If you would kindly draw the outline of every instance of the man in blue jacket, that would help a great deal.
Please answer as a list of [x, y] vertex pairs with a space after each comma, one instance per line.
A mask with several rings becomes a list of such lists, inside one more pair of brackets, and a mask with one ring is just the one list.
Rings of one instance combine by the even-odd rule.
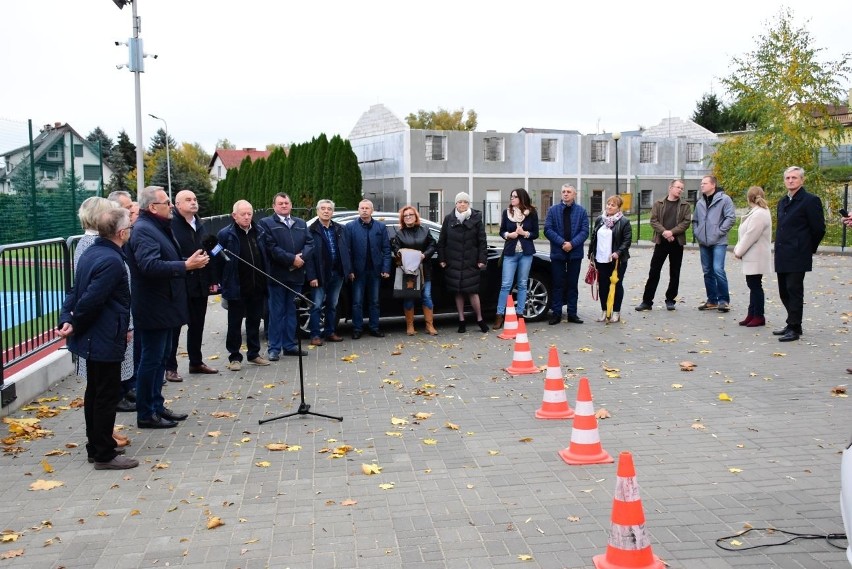
[[61, 312], [59, 334], [67, 339], [68, 350], [87, 361], [87, 379], [84, 400], [84, 412], [87, 441], [86, 448], [89, 460], [97, 470], [129, 469], [138, 466], [138, 461], [117, 454], [113, 437], [116, 414], [116, 406], [121, 397], [121, 365], [132, 334], [129, 330], [131, 300], [124, 255], [121, 248], [128, 239], [132, 229], [127, 210], [116, 208], [101, 215], [97, 224], [99, 237], [80, 258], [75, 275], [73, 288], [67, 295]]
[[373, 206], [372, 201], [364, 199], [358, 205], [359, 218], [346, 224], [345, 233], [351, 254], [352, 272], [349, 277], [352, 281], [352, 315], [353, 329], [352, 338], [358, 340], [363, 334], [363, 311], [364, 297], [366, 291], [369, 317], [369, 335], [376, 337], [385, 337], [379, 326], [380, 314], [379, 297], [380, 280], [389, 278], [391, 266], [391, 253], [389, 236], [385, 224], [372, 218]]
[[732, 199], [717, 187], [717, 179], [713, 176], [704, 176], [699, 187], [703, 196], [697, 199], [692, 223], [694, 235], [699, 244], [699, 250], [704, 277], [706, 301], [697, 307], [700, 311], [715, 310], [727, 313], [730, 309], [729, 287], [725, 269], [725, 262], [728, 243], [728, 234], [736, 220], [735, 208]]
[[[310, 323], [311, 345], [322, 346], [325, 341], [338, 342], [343, 340], [336, 332], [338, 300], [344, 280], [352, 273], [350, 252], [344, 234], [344, 227], [332, 220], [335, 203], [328, 199], [320, 199], [317, 204], [318, 219], [310, 228], [315, 245], [313, 258], [307, 265], [307, 281], [313, 292], [312, 300], [313, 304], [310, 311]], [[319, 328], [324, 317], [323, 329]]]
[[260, 366], [269, 366], [270, 362], [260, 355], [260, 337], [259, 328], [266, 302], [267, 280], [263, 273], [267, 268], [263, 238], [261, 230], [253, 220], [253, 207], [247, 200], [239, 200], [234, 204], [232, 215], [234, 222], [220, 230], [217, 236], [220, 244], [230, 252], [229, 261], [224, 261], [221, 272], [222, 299], [227, 301], [228, 317], [226, 339], [226, 348], [229, 353], [227, 368], [232, 371], [240, 371], [243, 357], [240, 352], [242, 341], [242, 323], [245, 318], [247, 358], [250, 363]]
[[553, 298], [551, 306], [553, 312], [548, 324], [553, 325], [561, 322], [563, 305], [566, 306], [568, 322], [579, 324], [583, 323], [578, 314], [578, 283], [583, 257], [583, 245], [589, 234], [589, 220], [585, 209], [576, 201], [577, 193], [575, 187], [570, 184], [563, 184], [561, 191], [562, 201], [550, 207], [547, 213], [544, 232], [550, 244]]
[[287, 356], [307, 355], [306, 351], [299, 352], [296, 335], [297, 331], [298, 309], [296, 302], [296, 293], [300, 293], [305, 282], [306, 266], [312, 255], [313, 243], [305, 221], [292, 215], [292, 201], [286, 193], [277, 193], [273, 200], [273, 214], [260, 220], [259, 224], [263, 232], [266, 253], [269, 264], [269, 274], [288, 288], [273, 281], [268, 281], [269, 303], [269, 313], [268, 350], [269, 360], [278, 361], [281, 353]]
[[775, 268], [777, 275], [780, 298], [787, 312], [786, 326], [782, 329], [773, 332], [781, 342], [797, 341], [802, 333], [805, 273], [812, 270], [812, 258], [825, 234], [826, 230], [823, 207], [820, 198], [807, 192], [803, 186], [805, 171], [797, 166], [791, 166], [784, 171], [784, 182], [788, 194], [778, 202], [775, 247]]
[[187, 418], [186, 414], [173, 412], [164, 406], [162, 388], [165, 372], [165, 362], [170, 349], [173, 329], [188, 323], [187, 293], [185, 282], [186, 273], [206, 266], [209, 261], [208, 255], [200, 249], [184, 260], [179, 251], [171, 230], [171, 203], [164, 189], [158, 186], [150, 186], [143, 189], [138, 197], [140, 212], [129, 242], [128, 261], [131, 273], [132, 307], [135, 333], [140, 335], [141, 351], [137, 374], [137, 427], [154, 429], [171, 428]]

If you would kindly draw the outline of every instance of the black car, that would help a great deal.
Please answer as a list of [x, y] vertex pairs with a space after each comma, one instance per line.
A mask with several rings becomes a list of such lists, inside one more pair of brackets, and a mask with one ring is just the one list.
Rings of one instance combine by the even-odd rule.
[[[545, 319], [550, 305], [551, 277], [550, 257], [547, 253], [536, 252], [529, 275], [527, 301], [523, 316], [526, 320], [537, 321]], [[487, 252], [487, 264], [481, 279], [480, 296], [483, 313], [495, 313], [502, 278], [500, 261], [502, 249], [489, 245]], [[435, 314], [456, 314], [455, 296], [443, 287], [444, 269], [440, 266], [436, 254], [432, 259], [432, 296]], [[402, 317], [402, 301], [392, 297], [393, 278], [382, 280], [380, 291], [380, 310], [383, 317]], [[351, 299], [348, 283], [342, 289], [338, 305], [337, 317], [347, 320], [351, 320]], [[394, 236], [399, 226], [399, 217], [397, 213], [375, 212], [373, 218], [386, 224], [390, 239]], [[437, 241], [440, 233], [441, 225], [421, 218], [421, 224], [429, 229]], [[335, 221], [343, 225], [358, 219], [358, 214], [336, 217]], [[308, 312], [305, 306], [300, 317], [300, 326], [304, 331], [308, 331]], [[310, 287], [304, 286], [303, 293], [310, 299]]]

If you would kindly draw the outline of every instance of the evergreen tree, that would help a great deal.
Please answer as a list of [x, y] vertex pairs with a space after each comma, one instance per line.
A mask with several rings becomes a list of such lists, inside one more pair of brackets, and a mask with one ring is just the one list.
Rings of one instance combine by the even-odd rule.
[[166, 148], [167, 143], [171, 151], [176, 145], [174, 140], [171, 136], [167, 136], [166, 131], [162, 128], [160, 128], [151, 139], [148, 150], [149, 153], [153, 153], [157, 150]]
[[311, 207], [315, 206], [319, 199], [325, 198], [331, 195], [325, 193], [324, 175], [325, 173], [325, 164], [329, 146], [328, 140], [324, 132], [320, 134], [315, 143], [313, 159], [313, 171], [311, 185], [312, 192]]
[[111, 166], [111, 156], [113, 151], [114, 143], [112, 139], [98, 126], [86, 136], [86, 140], [96, 147], [100, 144], [101, 155], [105, 163]]
[[339, 154], [343, 146], [342, 138], [338, 135], [334, 135], [330, 141], [324, 166], [323, 185], [324, 183], [324, 195], [329, 196], [335, 203], [335, 207], [339, 209], [345, 209], [339, 203], [341, 196], [338, 186], [335, 185], [335, 180]]

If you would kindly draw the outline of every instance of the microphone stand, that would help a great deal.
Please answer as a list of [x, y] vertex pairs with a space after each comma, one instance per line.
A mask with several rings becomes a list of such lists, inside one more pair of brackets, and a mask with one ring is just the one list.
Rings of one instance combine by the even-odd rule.
[[[301, 331], [297, 325], [298, 358], [300, 387], [300, 404], [297, 411], [265, 419], [259, 420], [257, 424], [262, 424], [298, 415], [310, 415], [322, 417], [343, 422], [343, 416], [336, 416], [310, 411], [311, 405], [305, 402], [305, 388], [302, 349], [302, 336]], [[222, 248], [222, 251], [227, 254], [225, 258], [226, 261], [233, 257], [257, 271], [272, 281], [281, 286], [306, 302], [310, 307], [315, 304], [306, 297], [256, 266], [242, 258], [226, 248]]]

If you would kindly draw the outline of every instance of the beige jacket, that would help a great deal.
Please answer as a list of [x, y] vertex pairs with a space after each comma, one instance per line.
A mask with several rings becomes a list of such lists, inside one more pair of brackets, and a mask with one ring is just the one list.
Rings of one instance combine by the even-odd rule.
[[772, 272], [771, 249], [772, 219], [769, 210], [759, 207], [753, 207], [743, 216], [738, 233], [738, 241], [734, 249], [734, 255], [742, 259], [742, 271], [745, 275], [768, 274]]

